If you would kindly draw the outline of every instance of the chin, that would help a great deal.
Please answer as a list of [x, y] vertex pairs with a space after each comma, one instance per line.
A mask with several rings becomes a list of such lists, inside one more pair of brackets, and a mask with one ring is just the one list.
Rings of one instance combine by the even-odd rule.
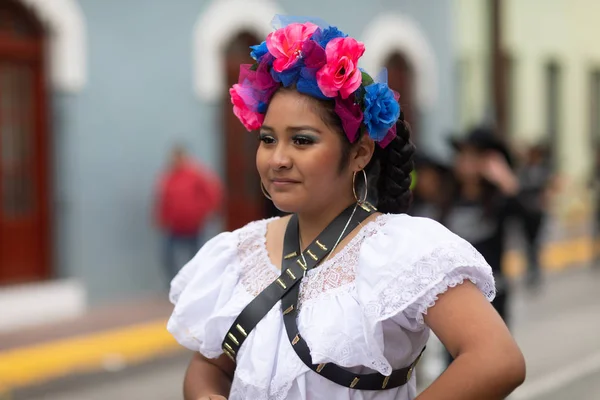
[[282, 195], [271, 196], [273, 203], [277, 209], [285, 213], [297, 213], [301, 206], [300, 202], [298, 201], [297, 197]]

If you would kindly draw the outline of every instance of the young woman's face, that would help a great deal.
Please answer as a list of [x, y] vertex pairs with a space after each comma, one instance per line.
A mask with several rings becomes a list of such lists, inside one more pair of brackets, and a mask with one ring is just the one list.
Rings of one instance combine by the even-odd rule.
[[260, 134], [260, 144], [257, 152], [256, 163], [262, 182], [277, 208], [285, 212], [303, 212], [330, 206], [334, 203], [351, 201], [354, 197], [352, 193], [352, 172], [366, 165], [356, 165], [357, 157], [351, 156], [347, 167], [340, 170], [340, 164], [342, 157], [342, 136], [324, 123], [320, 117], [313, 109], [319, 105], [312, 102], [310, 98], [291, 90], [285, 90], [275, 94], [270, 103]]

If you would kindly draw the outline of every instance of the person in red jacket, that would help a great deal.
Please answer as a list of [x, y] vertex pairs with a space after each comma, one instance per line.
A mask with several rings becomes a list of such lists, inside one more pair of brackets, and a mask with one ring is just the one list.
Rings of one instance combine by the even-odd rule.
[[166, 271], [170, 280], [176, 275], [181, 265], [177, 260], [177, 254], [183, 251], [187, 261], [192, 258], [200, 247], [200, 235], [208, 217], [217, 211], [222, 199], [222, 186], [218, 177], [206, 167], [191, 158], [183, 147], [178, 146], [173, 149], [170, 166], [160, 178], [158, 183], [155, 216], [158, 225], [165, 234], [164, 260]]

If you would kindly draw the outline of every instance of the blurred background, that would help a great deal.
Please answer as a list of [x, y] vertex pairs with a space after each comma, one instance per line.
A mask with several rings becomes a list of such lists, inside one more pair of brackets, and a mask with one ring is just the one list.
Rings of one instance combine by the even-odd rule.
[[[270, 21], [275, 14], [319, 16], [367, 45], [361, 66], [374, 74], [386, 66], [390, 86], [401, 94], [401, 103], [418, 149], [413, 214], [434, 217], [474, 243], [484, 235], [464, 210], [460, 189], [473, 166], [493, 164], [489, 169], [519, 183], [517, 192], [486, 191], [479, 208], [505, 200], [517, 205], [493, 221], [501, 229], [503, 247], [497, 279], [506, 287], [506, 318], [528, 361], [528, 379], [511, 399], [600, 399], [600, 273], [596, 265], [600, 210], [600, 48], [599, 1], [591, 0], [193, 0], [0, 0], [0, 399], [178, 399], [189, 354], [177, 345], [164, 329], [172, 308], [167, 299], [168, 281], [207, 237], [277, 213], [261, 192], [253, 160], [257, 143], [233, 115], [227, 89], [238, 80], [239, 64], [251, 62], [248, 46], [260, 43], [271, 30]], [[434, 339], [420, 367], [422, 386], [434, 379], [447, 364], [443, 348]], [[173, 199], [185, 198], [196, 225], [176, 230]], [[197, 208], [185, 185], [201, 185], [204, 193]], [[475, 126], [489, 135], [484, 144], [474, 139]], [[490, 153], [508, 154], [504, 164]], [[478, 162], [468, 163], [471, 146]]]

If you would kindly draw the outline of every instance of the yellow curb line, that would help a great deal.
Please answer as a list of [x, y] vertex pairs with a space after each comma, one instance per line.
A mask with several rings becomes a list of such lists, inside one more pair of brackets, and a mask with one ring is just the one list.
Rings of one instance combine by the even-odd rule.
[[162, 320], [118, 329], [84, 336], [67, 338], [62, 340], [0, 352], [0, 394], [21, 387], [42, 382], [76, 373], [87, 372], [101, 369], [112, 364], [120, 365], [137, 363], [161, 354], [171, 353], [180, 347], [166, 329], [166, 321]]
[[[558, 271], [590, 262], [594, 253], [600, 249], [600, 241], [596, 243], [595, 249], [592, 237], [580, 237], [562, 242], [555, 242], [542, 247], [540, 257], [541, 269], [548, 271]], [[508, 276], [513, 277], [517, 277], [523, 275], [527, 267], [527, 262], [525, 256], [521, 251], [508, 251], [503, 261], [503, 267]]]

